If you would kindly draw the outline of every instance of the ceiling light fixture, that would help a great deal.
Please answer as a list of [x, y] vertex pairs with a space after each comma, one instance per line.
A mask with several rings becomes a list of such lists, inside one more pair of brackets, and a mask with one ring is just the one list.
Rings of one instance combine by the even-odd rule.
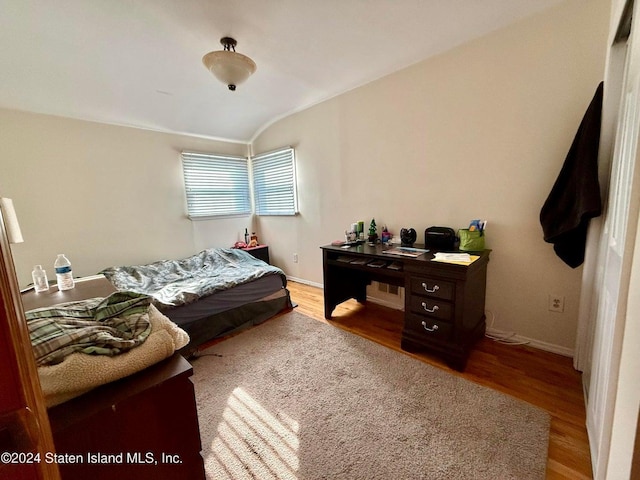
[[242, 54], [235, 52], [236, 40], [229, 37], [225, 37], [220, 40], [225, 49], [221, 51], [215, 51], [207, 53], [202, 59], [204, 65], [212, 72], [215, 77], [228, 86], [229, 90], [235, 91], [237, 85], [245, 81], [251, 75], [256, 71], [256, 63], [250, 58]]

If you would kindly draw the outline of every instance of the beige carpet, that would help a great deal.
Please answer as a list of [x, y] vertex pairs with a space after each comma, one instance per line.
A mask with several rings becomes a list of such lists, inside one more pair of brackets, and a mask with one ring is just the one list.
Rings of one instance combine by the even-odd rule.
[[545, 474], [550, 416], [538, 408], [470, 382], [342, 330], [313, 320], [294, 311], [238, 335], [204, 351], [206, 355], [193, 360], [195, 385], [205, 466], [209, 479], [454, 479], [543, 479]]

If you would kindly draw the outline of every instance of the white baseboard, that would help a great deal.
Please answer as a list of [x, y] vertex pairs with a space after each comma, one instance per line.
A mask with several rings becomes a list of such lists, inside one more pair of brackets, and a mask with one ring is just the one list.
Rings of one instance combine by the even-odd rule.
[[371, 296], [367, 296], [367, 301], [373, 303], [397, 310], [404, 311], [404, 310], [403, 306], [380, 298]]
[[525, 340], [529, 342], [529, 345], [535, 348], [557, 354], [567, 357], [573, 358], [574, 354], [574, 349], [538, 340], [532, 339], [526, 337], [516, 336]]
[[309, 281], [291, 276], [287, 276], [287, 280], [289, 281], [289, 280], [294, 282], [303, 284], [323, 289], [323, 284]]
[[[567, 357], [573, 358], [574, 353], [573, 349], [546, 342], [515, 334], [509, 337], [509, 340], [515, 343], [524, 343], [534, 348], [552, 353], [558, 354]], [[493, 332], [498, 335], [505, 332]], [[489, 329], [486, 333], [492, 333]]]

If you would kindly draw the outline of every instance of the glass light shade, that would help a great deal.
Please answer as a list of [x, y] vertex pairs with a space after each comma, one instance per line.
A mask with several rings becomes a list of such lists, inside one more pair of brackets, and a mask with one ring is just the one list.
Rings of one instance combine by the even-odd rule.
[[245, 55], [235, 52], [223, 50], [211, 52], [205, 55], [202, 60], [205, 66], [222, 82], [227, 85], [239, 85], [255, 72], [256, 68], [255, 62]]

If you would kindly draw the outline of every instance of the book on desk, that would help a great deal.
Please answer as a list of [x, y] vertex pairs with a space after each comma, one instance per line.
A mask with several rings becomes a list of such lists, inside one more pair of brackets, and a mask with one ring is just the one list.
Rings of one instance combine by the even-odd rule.
[[410, 257], [414, 258], [429, 252], [429, 249], [424, 249], [409, 247], [404, 247], [401, 246], [397, 247], [393, 247], [382, 252], [383, 254], [403, 256]]

